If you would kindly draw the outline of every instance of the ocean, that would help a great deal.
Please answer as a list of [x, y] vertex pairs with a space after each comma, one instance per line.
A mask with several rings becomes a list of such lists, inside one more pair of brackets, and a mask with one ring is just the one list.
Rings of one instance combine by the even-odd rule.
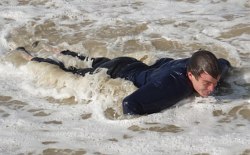
[[[0, 129], [0, 155], [69, 155], [95, 154], [95, 155], [241, 155], [250, 155], [250, 15], [250, 0], [117, 0], [1, 0], [0, 5]], [[103, 56], [113, 58], [120, 56], [130, 56], [141, 60], [147, 64], [153, 64], [158, 58], [169, 57], [177, 59], [189, 57], [200, 48], [211, 51], [219, 58], [225, 58], [231, 62], [233, 69], [223, 85], [215, 91], [213, 95], [205, 98], [194, 95], [180, 102], [175, 106], [158, 113], [141, 116], [124, 116], [122, 112], [121, 103], [124, 97], [130, 94], [137, 89], [132, 83], [123, 79], [111, 79], [104, 70], [92, 75], [88, 74], [84, 77], [65, 72], [53, 65], [28, 61], [15, 49], [20, 46], [24, 47], [36, 56], [57, 59], [69, 66], [86, 67], [90, 65], [75, 58], [58, 54], [57, 51], [66, 50], [71, 50], [90, 57], [99, 57]]]

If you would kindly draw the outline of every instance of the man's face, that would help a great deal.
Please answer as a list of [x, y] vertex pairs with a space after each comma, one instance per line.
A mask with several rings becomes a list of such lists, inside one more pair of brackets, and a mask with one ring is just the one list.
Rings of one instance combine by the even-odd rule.
[[220, 78], [220, 77], [219, 75], [217, 79], [215, 79], [206, 72], [201, 73], [199, 77], [198, 76], [197, 80], [191, 72], [188, 72], [188, 76], [196, 92], [200, 95], [204, 97], [206, 97], [213, 92]]

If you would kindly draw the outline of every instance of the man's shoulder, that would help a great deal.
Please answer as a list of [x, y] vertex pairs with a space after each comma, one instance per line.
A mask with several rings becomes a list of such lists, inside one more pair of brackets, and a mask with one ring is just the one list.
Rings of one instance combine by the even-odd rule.
[[172, 60], [163, 64], [160, 68], [160, 70], [171, 70], [169, 71], [175, 70], [179, 68], [183, 68], [185, 69], [187, 68], [187, 64], [189, 60], [189, 58], [184, 58], [186, 59], [180, 59]]
[[153, 78], [151, 79], [161, 80], [165, 80], [163, 81], [168, 82], [168, 80], [166, 79], [173, 80], [172, 77], [179, 79], [180, 78], [184, 78], [186, 77], [187, 69], [187, 65], [188, 59], [179, 59], [177, 60], [173, 60], [167, 63], [166, 63], [156, 70], [154, 70], [151, 77]]
[[160, 73], [162, 74], [154, 77], [156, 78], [153, 78], [153, 81], [156, 83], [161, 83], [161, 87], [183, 87], [180, 85], [187, 85], [188, 81], [187, 73], [185, 68], [181, 68], [179, 67], [177, 68], [172, 70], [168, 70], [168, 71], [164, 73], [165, 72]]

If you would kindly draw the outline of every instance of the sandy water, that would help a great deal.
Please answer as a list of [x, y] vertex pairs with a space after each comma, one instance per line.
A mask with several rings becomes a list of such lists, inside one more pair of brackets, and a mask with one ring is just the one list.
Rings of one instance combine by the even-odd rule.
[[[1, 0], [0, 5], [0, 60], [0, 154], [6, 155], [11, 154], [119, 154], [188, 154], [233, 155], [250, 154], [250, 137], [249, 133], [250, 109], [250, 36], [250, 2], [246, 0], [203, 0], [164, 0], [150, 1], [146, 0], [138, 1], [66, 0], [40, 0], [36, 1], [20, 0]], [[34, 54], [43, 57], [50, 57], [58, 59], [64, 62], [69, 66], [85, 67], [89, 65], [76, 59], [55, 54], [50, 49], [50, 44], [61, 50], [68, 49], [90, 56], [106, 56], [111, 58], [119, 56], [130, 56], [140, 59], [149, 64], [162, 57], [182, 58], [190, 56], [196, 49], [203, 48], [213, 51], [218, 57], [227, 58], [235, 68], [232, 72], [224, 85], [211, 96], [207, 98], [193, 96], [179, 103], [177, 107], [170, 108], [160, 113], [137, 117], [122, 116], [121, 102], [124, 97], [136, 90], [132, 83], [121, 79], [111, 79], [106, 75], [104, 70], [95, 75], [89, 75], [82, 77], [66, 73], [54, 66], [42, 63], [26, 62], [14, 48], [24, 46]], [[37, 40], [41, 42], [35, 49], [30, 45]]]

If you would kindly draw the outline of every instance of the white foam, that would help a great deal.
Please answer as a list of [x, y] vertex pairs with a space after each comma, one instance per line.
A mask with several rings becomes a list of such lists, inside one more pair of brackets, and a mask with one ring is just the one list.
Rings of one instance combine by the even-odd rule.
[[[244, 71], [242, 77], [234, 76], [229, 80], [234, 92], [229, 95], [205, 98], [198, 97], [190, 98], [179, 103], [177, 107], [168, 109], [160, 113], [138, 117], [122, 117], [115, 120], [111, 120], [105, 116], [105, 110], [111, 107], [121, 115], [121, 100], [136, 89], [130, 82], [119, 79], [111, 80], [105, 73], [105, 69], [95, 76], [89, 75], [82, 77], [62, 72], [50, 65], [29, 63], [19, 67], [0, 61], [0, 95], [5, 96], [11, 96], [13, 100], [23, 101], [25, 105], [18, 109], [14, 104], [7, 101], [0, 106], [0, 127], [1, 133], [0, 154], [41, 154], [46, 148], [56, 148], [77, 150], [84, 149], [90, 154], [98, 153], [105, 154], [192, 154], [206, 153], [216, 155], [225, 155], [242, 154], [250, 145], [249, 131], [250, 127], [248, 120], [242, 116], [244, 109], [249, 111], [249, 90], [241, 85], [249, 85], [249, 71]], [[150, 45], [150, 34], [159, 34], [161, 38], [171, 41], [176, 41], [185, 45], [195, 44], [214, 47], [220, 47], [227, 54], [218, 52], [217, 54], [227, 55], [229, 60], [234, 60], [237, 67], [249, 67], [249, 58], [242, 59], [242, 54], [249, 55], [249, 35], [245, 33], [231, 38], [217, 39], [224, 32], [228, 32], [232, 27], [244, 23], [249, 25], [249, 8], [244, 6], [250, 1], [244, 0], [229, 0], [225, 1], [213, 0], [207, 0], [195, 2], [186, 1], [158, 0], [131, 1], [75, 0], [70, 1], [60, 0], [50, 0], [43, 5], [39, 5], [34, 1], [28, 1], [37, 6], [29, 5], [17, 6], [19, 0], [2, 0], [0, 7], [0, 52], [1, 56], [16, 47], [15, 42], [9, 42], [9, 33], [13, 31], [18, 27], [34, 21], [37, 25], [48, 19], [52, 19], [58, 29], [63, 29], [66, 34], [74, 33], [62, 24], [73, 24], [88, 20], [94, 23], [83, 27], [78, 31], [87, 32], [90, 36], [96, 34], [99, 29], [105, 26], [116, 26], [117, 22], [121, 26], [131, 23], [141, 24], [146, 22], [148, 29], [138, 35], [122, 36], [105, 40], [108, 50], [113, 51], [120, 50], [120, 45], [131, 39], [137, 39]], [[167, 51], [157, 51], [153, 50], [126, 54], [138, 58], [148, 55], [146, 63], [150, 64], [156, 59], [163, 56], [180, 57], [178, 53]], [[184, 131], [178, 133], [147, 131], [159, 127], [165, 128], [168, 125], [175, 125]], [[74, 96], [77, 104], [50, 103], [46, 97], [50, 97], [60, 100]], [[146, 131], [132, 131], [127, 129], [132, 126], [139, 126]], [[67, 59], [68, 65], [74, 65], [85, 66], [74, 60]], [[66, 43], [62, 46], [75, 49], [82, 48], [79, 44], [70, 46]], [[69, 19], [62, 21], [61, 15], [67, 15]], [[82, 116], [92, 114], [90, 118], [84, 120]], [[226, 20], [227, 15], [233, 15], [232, 19]], [[48, 146], [42, 142], [52, 142]], [[186, 55], [191, 55], [191, 51], [187, 51]], [[231, 109], [238, 105], [238, 109]], [[218, 116], [214, 116], [215, 110]]]

